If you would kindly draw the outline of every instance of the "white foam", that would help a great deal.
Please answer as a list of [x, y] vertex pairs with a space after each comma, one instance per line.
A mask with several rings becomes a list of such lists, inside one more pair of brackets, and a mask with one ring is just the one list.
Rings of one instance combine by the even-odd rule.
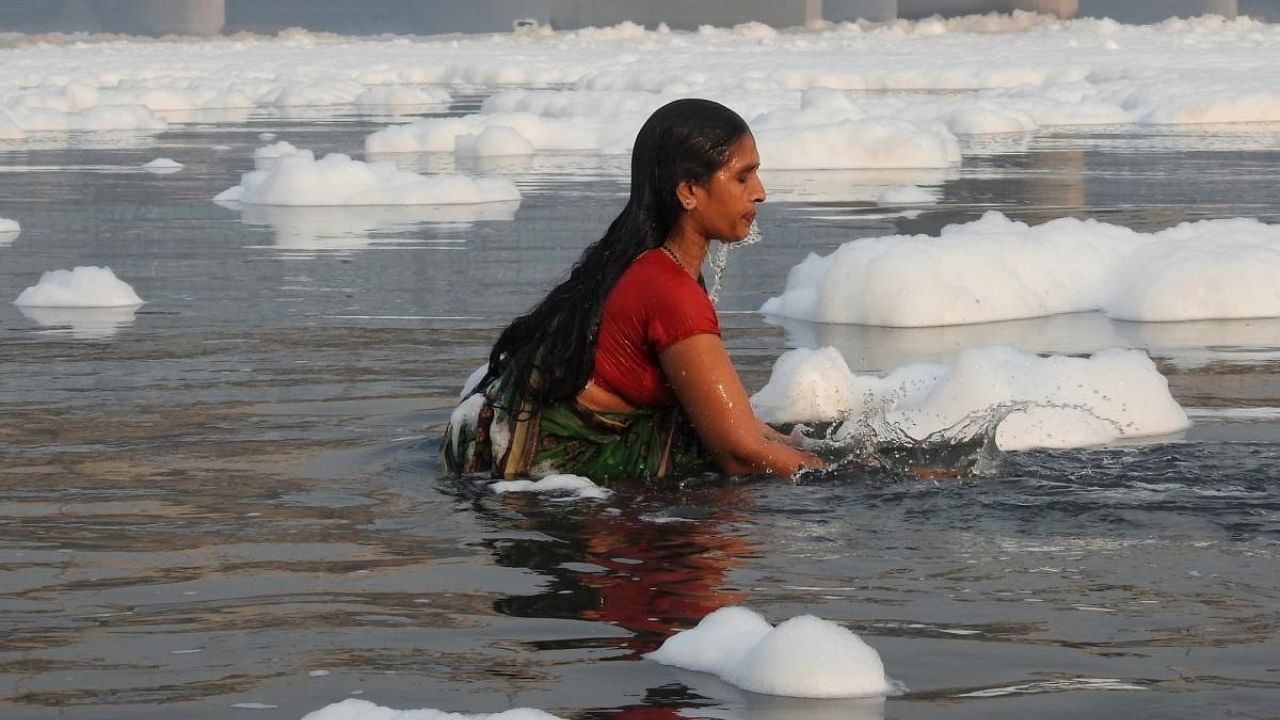
[[1015, 450], [1037, 447], [1065, 448], [1098, 445], [1122, 439], [1165, 435], [1183, 430], [1190, 424], [1186, 414], [1170, 394], [1166, 380], [1142, 351], [1121, 349], [1102, 350], [1087, 358], [1060, 356], [1041, 357], [1005, 346], [962, 350], [952, 365], [914, 364], [899, 368], [883, 378], [853, 374], [833, 347], [819, 350], [797, 349], [783, 354], [776, 363], [769, 383], [750, 399], [757, 414], [768, 422], [828, 422], [842, 419], [881, 418], [919, 440], [971, 417], [1014, 403], [1026, 408], [1007, 417], [1000, 425], [995, 438], [1002, 449]]
[[475, 714], [453, 713], [430, 709], [398, 710], [377, 705], [369, 701], [354, 698], [350, 698], [306, 714], [301, 720], [563, 720], [558, 717], [537, 709], [517, 708], [493, 714]]
[[294, 155], [299, 152], [298, 148], [286, 141], [280, 141], [272, 144], [256, 148], [253, 154], [254, 161], [261, 160], [275, 160], [282, 157]]
[[933, 193], [917, 186], [896, 186], [884, 190], [876, 199], [877, 205], [884, 206], [919, 205], [935, 204], [937, 200]]
[[758, 142], [762, 166], [779, 169], [917, 168], [944, 168], [959, 164], [961, 155], [957, 139], [944, 126], [931, 127], [893, 118], [865, 118], [831, 123], [806, 125], [804, 119], [792, 119], [800, 127], [779, 127], [766, 124], [754, 130]]
[[1271, 278], [1280, 277], [1280, 227], [1246, 219], [1200, 221], [1149, 234], [1106, 223], [1065, 218], [1032, 227], [991, 211], [975, 222], [944, 227], [939, 236], [892, 236], [849, 241], [827, 256], [811, 255], [790, 271], [783, 294], [765, 302], [760, 312], [812, 321], [902, 327], [921, 327], [977, 323], [1099, 310], [1115, 318], [1142, 321], [1166, 321], [1280, 316], [1280, 287]]
[[473, 178], [457, 175], [426, 176], [400, 169], [390, 162], [367, 163], [353, 159], [344, 154], [332, 153], [317, 161], [310, 150], [300, 150], [293, 154], [283, 155], [269, 169], [252, 171], [241, 176], [241, 184], [225, 191], [214, 198], [215, 202], [236, 202], [248, 205], [314, 206], [443, 205], [517, 201], [522, 197], [514, 184], [507, 180], [495, 178]]
[[154, 174], [170, 174], [181, 170], [185, 165], [169, 158], [163, 157], [149, 161], [140, 167], [145, 170]]
[[109, 267], [78, 266], [71, 270], [58, 270], [43, 272], [37, 284], [24, 289], [13, 303], [20, 306], [67, 308], [102, 308], [136, 306], [143, 302], [129, 284], [117, 278]]
[[452, 152], [459, 149], [466, 154], [479, 154], [479, 137], [498, 128], [504, 129], [492, 142], [501, 149], [521, 148], [516, 154], [524, 154], [533, 150], [548, 152], [595, 152], [609, 154], [624, 154], [630, 151], [630, 144], [645, 118], [641, 116], [593, 117], [544, 117], [529, 113], [510, 113], [481, 114], [458, 117], [419, 119], [407, 124], [390, 126], [367, 137], [365, 143], [366, 153], [435, 152]]
[[[15, 236], [21, 232], [21, 225], [15, 220], [0, 217], [0, 236], [12, 236], [7, 239], [11, 241]], [[1, 238], [0, 242], [5, 242]]]
[[[574, 497], [585, 499], [604, 499], [612, 495], [612, 491], [596, 484], [588, 478], [571, 474], [550, 474], [536, 481], [524, 480], [496, 481], [489, 488], [496, 494], [519, 492], [568, 494]], [[477, 395], [472, 398], [484, 399]], [[464, 402], [459, 408], [470, 403]], [[495, 427], [500, 424], [495, 422]]]
[[884, 696], [893, 690], [878, 653], [853, 633], [840, 625], [809, 615], [794, 617], [774, 627], [758, 614], [745, 608], [727, 607], [709, 614], [694, 628], [671, 637], [657, 650], [645, 656], [659, 663], [714, 674], [742, 689], [762, 694], [806, 698], [840, 698]]
[[402, 106], [414, 106], [451, 103], [452, 97], [445, 89], [434, 87], [395, 85], [380, 85], [363, 90], [354, 100], [355, 105], [368, 109], [391, 108]]
[[18, 140], [26, 138], [27, 134], [19, 124], [11, 117], [7, 111], [0, 107], [0, 140]]

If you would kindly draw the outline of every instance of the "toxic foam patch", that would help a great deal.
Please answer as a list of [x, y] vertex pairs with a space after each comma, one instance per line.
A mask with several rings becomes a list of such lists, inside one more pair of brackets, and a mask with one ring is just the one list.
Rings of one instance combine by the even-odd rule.
[[893, 691], [878, 653], [853, 633], [840, 625], [809, 615], [794, 617], [774, 627], [758, 614], [743, 607], [727, 607], [709, 614], [694, 628], [671, 637], [657, 650], [645, 658], [667, 665], [714, 674], [728, 682], [748, 691], [771, 695], [808, 698], [842, 698], [883, 696]]
[[853, 374], [835, 348], [792, 350], [778, 358], [769, 383], [750, 399], [760, 418], [775, 423], [814, 422], [875, 418], [918, 440], [960, 425], [967, 420], [1005, 408], [1018, 407], [1001, 420], [995, 436], [999, 447], [1006, 450], [1083, 447], [1129, 438], [1165, 435], [1185, 429], [1190, 420], [1168, 391], [1168, 383], [1142, 351], [1115, 349], [1101, 351], [1088, 358], [1060, 356], [1042, 357], [1006, 347], [963, 350], [953, 365], [923, 364], [906, 365], [882, 378]]

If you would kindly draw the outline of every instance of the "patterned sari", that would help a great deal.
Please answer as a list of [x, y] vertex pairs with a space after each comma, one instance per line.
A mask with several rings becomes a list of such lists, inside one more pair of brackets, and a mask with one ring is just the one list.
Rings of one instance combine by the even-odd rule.
[[441, 454], [446, 469], [451, 475], [488, 474], [496, 478], [513, 478], [561, 473], [580, 475], [602, 484], [616, 479], [682, 476], [714, 468], [708, 455], [680, 407], [646, 408], [624, 413], [595, 411], [571, 400], [548, 407], [534, 408], [527, 402], [495, 401], [497, 381], [484, 391], [475, 391], [460, 403], [451, 416], [445, 435]]

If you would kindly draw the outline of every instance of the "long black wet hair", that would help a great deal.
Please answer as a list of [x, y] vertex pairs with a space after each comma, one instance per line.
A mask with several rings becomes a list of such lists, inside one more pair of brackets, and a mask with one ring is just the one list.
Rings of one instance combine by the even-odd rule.
[[680, 99], [656, 109], [639, 131], [632, 150], [630, 198], [601, 239], [588, 246], [565, 279], [531, 310], [513, 321], [501, 334], [490, 352], [488, 373], [481, 386], [499, 378], [498, 398], [523, 398], [531, 410], [575, 397], [592, 375], [597, 331], [605, 298], [630, 264], [643, 252], [663, 245], [681, 213], [675, 190], [684, 180], [704, 185], [726, 161], [734, 145], [750, 132], [746, 123], [737, 113], [718, 103], [703, 99]]

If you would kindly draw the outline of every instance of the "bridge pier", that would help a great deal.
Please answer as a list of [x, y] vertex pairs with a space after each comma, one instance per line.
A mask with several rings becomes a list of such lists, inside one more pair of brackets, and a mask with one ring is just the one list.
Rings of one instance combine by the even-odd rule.
[[217, 35], [222, 32], [226, 24], [226, 11], [225, 0], [132, 0], [128, 6], [133, 22], [147, 34]]
[[996, 12], [1003, 13], [1020, 10], [1052, 15], [1062, 18], [1071, 18], [1076, 16], [1080, 0], [897, 0], [899, 17], [910, 19], [918, 19], [934, 15], [955, 16]]

